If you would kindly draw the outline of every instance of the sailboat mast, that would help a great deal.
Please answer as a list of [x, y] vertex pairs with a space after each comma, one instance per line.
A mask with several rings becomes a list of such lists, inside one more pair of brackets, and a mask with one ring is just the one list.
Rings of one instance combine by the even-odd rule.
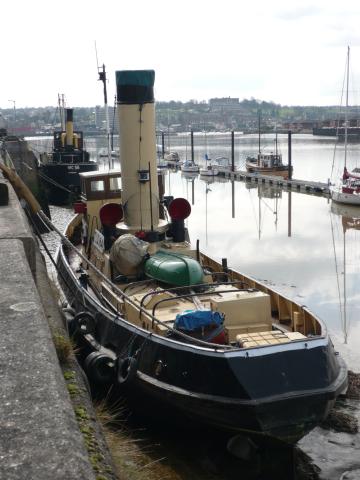
[[259, 109], [258, 116], [258, 151], [259, 155], [261, 151], [261, 117], [260, 119], [261, 115], [260, 111]]
[[260, 109], [258, 112], [258, 165], [260, 165], [260, 161], [261, 145], [261, 126]]
[[105, 65], [103, 64], [101, 70], [100, 68], [98, 72], [99, 76], [99, 80], [103, 82], [104, 102], [104, 103], [106, 122], [107, 145], [108, 159], [108, 163], [109, 169], [112, 167], [111, 150], [110, 125], [109, 122], [109, 115], [108, 106], [107, 95], [106, 74]]
[[346, 81], [346, 95], [345, 116], [345, 128], [344, 149], [344, 166], [346, 169], [347, 163], [347, 151], [348, 131], [348, 103], [349, 83], [349, 66], [350, 52], [350, 48], [348, 45], [347, 58]]

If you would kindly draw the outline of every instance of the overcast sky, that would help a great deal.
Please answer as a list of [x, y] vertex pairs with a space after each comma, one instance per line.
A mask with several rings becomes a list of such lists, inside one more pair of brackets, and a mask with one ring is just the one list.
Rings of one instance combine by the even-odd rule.
[[221, 0], [217, 1], [209, 0], [65, 0], [58, 2], [51, 0], [12, 0], [3, 2], [1, 10], [1, 43], [2, 75], [0, 93], [0, 108], [11, 108], [15, 99], [16, 107], [56, 105], [58, 93], [64, 93], [69, 106], [90, 106], [103, 103], [101, 84], [97, 80], [96, 61], [94, 43], [96, 39], [99, 62], [105, 63], [109, 79], [109, 104], [113, 103], [115, 91], [115, 70], [152, 68], [156, 71], [155, 92], [156, 100], [207, 100], [213, 97], [255, 98], [287, 105], [339, 105], [343, 78], [347, 44], [351, 47], [352, 84], [351, 103], [359, 103], [357, 93], [360, 87], [360, 2], [355, 0]]

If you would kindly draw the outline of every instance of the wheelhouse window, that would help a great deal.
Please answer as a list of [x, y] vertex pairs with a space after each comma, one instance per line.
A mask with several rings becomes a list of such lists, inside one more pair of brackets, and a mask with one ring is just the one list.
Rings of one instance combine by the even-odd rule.
[[109, 182], [110, 191], [114, 192], [118, 192], [121, 191], [121, 177], [119, 176], [117, 177], [110, 177]]
[[97, 192], [104, 191], [105, 187], [104, 180], [92, 180], [90, 183], [90, 188], [91, 192]]

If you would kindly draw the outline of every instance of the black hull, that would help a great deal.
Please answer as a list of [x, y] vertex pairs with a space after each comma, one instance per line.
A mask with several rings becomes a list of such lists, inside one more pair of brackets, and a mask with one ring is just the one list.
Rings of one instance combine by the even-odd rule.
[[[337, 137], [339, 141], [345, 141], [345, 128], [341, 128], [327, 127], [318, 128], [314, 127], [312, 132], [314, 136], [332, 136]], [[360, 140], [360, 127], [349, 127], [347, 130], [347, 140], [350, 142], [356, 142]]]
[[338, 129], [333, 127], [319, 127], [321, 128], [314, 127], [312, 132], [314, 136], [337, 136], [338, 132], [337, 134]]
[[[226, 352], [213, 350], [179, 342], [155, 335], [135, 326], [108, 310], [80, 286], [67, 261], [64, 251], [60, 248], [58, 259], [59, 281], [70, 303], [77, 311], [86, 310], [96, 315], [97, 323], [94, 335], [82, 335], [77, 338], [88, 353], [102, 346], [108, 348], [118, 356], [137, 356], [137, 374], [126, 387], [127, 395], [135, 400], [140, 399], [143, 404], [153, 405], [151, 416], [169, 413], [171, 417], [185, 418], [229, 432], [245, 432], [250, 435], [270, 435], [289, 442], [295, 442], [325, 418], [339, 393], [347, 387], [347, 374], [345, 365], [335, 353], [328, 336], [288, 345], [245, 350], [241, 349]], [[159, 361], [162, 367], [159, 372]]]
[[[313, 135], [326, 136], [344, 136], [345, 134], [345, 128], [343, 127], [335, 128], [337, 127], [319, 127], [321, 128], [314, 127], [313, 130]], [[352, 136], [353, 135], [360, 136], [360, 127], [348, 127], [347, 131], [348, 135]]]
[[57, 205], [68, 205], [80, 192], [80, 179], [79, 172], [96, 171], [98, 167], [96, 163], [89, 161], [85, 163], [50, 163], [44, 164], [40, 167], [40, 171], [43, 175], [42, 180], [50, 203]]

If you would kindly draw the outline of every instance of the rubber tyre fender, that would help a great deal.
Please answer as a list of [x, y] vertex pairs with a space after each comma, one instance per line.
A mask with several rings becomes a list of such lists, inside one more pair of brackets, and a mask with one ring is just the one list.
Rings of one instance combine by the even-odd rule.
[[88, 355], [85, 359], [84, 364], [84, 368], [87, 374], [90, 379], [97, 383], [103, 383], [101, 384], [112, 382], [114, 375], [114, 360], [108, 354], [96, 351], [94, 351]]
[[124, 386], [129, 384], [135, 379], [137, 370], [138, 362], [134, 357], [127, 357], [123, 358], [119, 357], [116, 360], [116, 378], [119, 385]]
[[84, 311], [77, 313], [74, 317], [74, 321], [75, 329], [76, 333], [80, 333], [84, 335], [87, 334], [94, 334], [95, 332], [96, 322], [95, 318], [91, 313], [86, 311]]

